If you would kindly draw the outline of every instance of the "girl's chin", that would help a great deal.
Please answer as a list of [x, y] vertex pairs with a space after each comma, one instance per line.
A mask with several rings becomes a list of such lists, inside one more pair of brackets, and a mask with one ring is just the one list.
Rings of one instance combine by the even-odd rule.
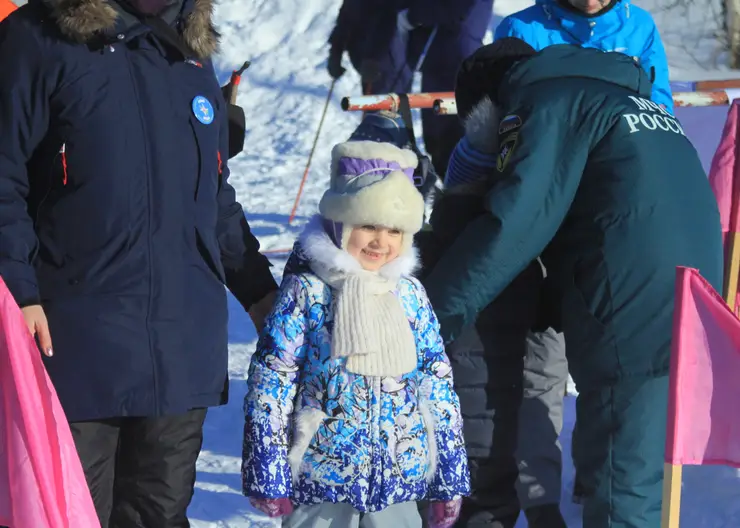
[[385, 259], [381, 256], [382, 257], [373, 258], [363, 254], [360, 259], [360, 262], [363, 268], [369, 271], [377, 271], [385, 263]]

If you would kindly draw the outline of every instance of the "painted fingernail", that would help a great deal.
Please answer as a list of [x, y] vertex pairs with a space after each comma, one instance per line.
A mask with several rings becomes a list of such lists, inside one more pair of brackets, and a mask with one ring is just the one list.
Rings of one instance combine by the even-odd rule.
[[52, 348], [48, 348], [46, 352], [48, 357], [52, 357], [53, 356], [53, 352]]

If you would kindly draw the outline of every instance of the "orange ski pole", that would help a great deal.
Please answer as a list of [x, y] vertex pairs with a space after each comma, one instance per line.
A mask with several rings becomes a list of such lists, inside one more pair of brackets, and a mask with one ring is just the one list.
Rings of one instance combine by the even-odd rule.
[[325, 103], [318, 127], [308, 159], [306, 167], [296, 196], [295, 201], [288, 220], [288, 224], [291, 224], [295, 217], [306, 181], [308, 176], [314, 153], [318, 143], [323, 124], [334, 89], [336, 81], [335, 78], [331, 83]]

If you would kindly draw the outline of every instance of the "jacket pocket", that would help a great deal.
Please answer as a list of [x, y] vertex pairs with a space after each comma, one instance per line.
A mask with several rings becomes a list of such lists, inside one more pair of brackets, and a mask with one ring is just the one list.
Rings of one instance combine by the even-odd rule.
[[289, 458], [294, 482], [302, 478], [327, 486], [345, 486], [350, 485], [360, 478], [367, 476], [369, 472], [370, 456], [368, 447], [369, 437], [366, 429], [346, 419], [330, 418], [323, 411], [311, 408], [301, 410], [296, 417], [294, 441], [289, 454]]
[[225, 284], [226, 280], [225, 273], [221, 259], [218, 243], [214, 234], [207, 235], [200, 229], [196, 226], [195, 231], [196, 248], [200, 256], [208, 268], [215, 276], [219, 281]]
[[621, 370], [620, 360], [611, 325], [612, 316], [610, 283], [602, 264], [597, 261], [588, 265], [582, 260], [573, 265], [572, 281], [564, 291], [562, 316], [563, 320], [563, 331], [566, 337], [570, 373], [579, 385], [579, 391], [586, 391], [589, 387], [586, 381], [595, 385], [614, 382]]
[[215, 116], [209, 125], [202, 123], [196, 117], [191, 115], [190, 120], [190, 126], [196, 142], [199, 160], [193, 197], [196, 202], [203, 200], [214, 200], [219, 190], [223, 161], [220, 154], [220, 116]]
[[409, 419], [397, 421], [399, 436], [396, 441], [395, 462], [403, 480], [407, 482], [417, 482], [424, 479], [428, 482], [432, 480], [436, 473], [438, 458], [438, 447], [436, 442], [435, 423], [429, 404], [425, 401], [419, 401], [418, 412], [409, 415]]
[[390, 446], [394, 464], [400, 479], [405, 482], [413, 483], [421, 481], [428, 477], [431, 472], [432, 461], [436, 462], [436, 448], [432, 450], [432, 444], [434, 427], [432, 422], [426, 418], [420, 408], [408, 414], [399, 414], [395, 416], [395, 431], [394, 444]]
[[595, 325], [603, 330], [607, 325], [611, 317], [611, 287], [603, 255], [599, 254], [585, 260], [579, 260], [574, 264], [572, 280], [573, 289], [577, 294], [578, 302], [588, 317]]

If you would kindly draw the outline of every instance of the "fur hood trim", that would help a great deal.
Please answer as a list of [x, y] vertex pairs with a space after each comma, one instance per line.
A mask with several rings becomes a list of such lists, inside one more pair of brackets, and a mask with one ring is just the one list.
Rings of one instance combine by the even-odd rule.
[[[348, 272], [354, 272], [362, 270], [360, 263], [346, 251], [338, 248], [324, 229], [321, 216], [316, 215], [308, 223], [298, 238], [298, 242], [303, 253], [309, 262], [319, 262], [331, 271]], [[388, 280], [398, 281], [402, 278], [410, 278], [419, 266], [419, 258], [417, 249], [411, 245], [410, 250], [400, 255], [395, 259], [382, 267], [377, 273]]]
[[493, 154], [498, 152], [499, 148], [499, 126], [501, 119], [500, 111], [488, 97], [484, 97], [472, 110], [470, 114], [464, 121], [465, 134], [471, 146], [480, 152], [488, 154]]
[[[43, 0], [44, 4], [51, 10], [52, 16], [63, 35], [73, 41], [79, 43], [87, 43], [99, 34], [114, 30], [119, 17], [118, 11], [105, 0]], [[193, 11], [183, 21], [182, 37], [185, 43], [199, 59], [207, 59], [217, 52], [220, 37], [213, 24], [214, 0], [195, 0]]]

